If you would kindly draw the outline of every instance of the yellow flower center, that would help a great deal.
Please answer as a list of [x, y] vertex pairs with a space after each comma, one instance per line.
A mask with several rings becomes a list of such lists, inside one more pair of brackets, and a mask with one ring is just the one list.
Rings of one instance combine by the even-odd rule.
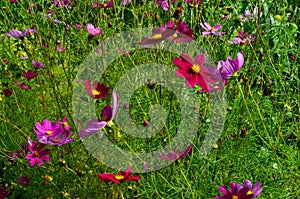
[[199, 73], [200, 71], [200, 66], [196, 64], [193, 64], [191, 68], [191, 70], [195, 73]]
[[92, 89], [92, 94], [95, 95], [99, 95], [100, 93], [101, 92], [94, 89]]
[[49, 130], [47, 131], [46, 132], [47, 135], [52, 135], [52, 131]]
[[216, 29], [213, 27], [212, 26], [211, 31], [214, 31]]
[[176, 33], [172, 35], [174, 36], [172, 37], [177, 38], [178, 35]]
[[68, 126], [68, 123], [66, 122], [63, 123], [64, 126]]
[[246, 193], [246, 195], [250, 195], [254, 193], [250, 190]]
[[109, 121], [109, 118], [107, 116], [103, 116], [102, 119], [104, 121]]
[[116, 175], [115, 178], [117, 180], [123, 180], [124, 178], [124, 176], [122, 175]]
[[162, 38], [162, 34], [156, 34], [151, 37], [154, 39], [158, 39]]
[[105, 4], [107, 3], [103, 4], [103, 7], [106, 8], [107, 4]]
[[234, 195], [233, 194], [232, 199], [238, 199], [238, 196]]
[[34, 151], [34, 155], [38, 157], [39, 155], [38, 151]]

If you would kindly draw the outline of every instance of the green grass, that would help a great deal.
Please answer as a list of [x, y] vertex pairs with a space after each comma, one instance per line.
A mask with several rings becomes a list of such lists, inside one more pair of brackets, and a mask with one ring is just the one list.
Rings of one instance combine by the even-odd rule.
[[[14, 89], [10, 98], [1, 93], [0, 130], [0, 186], [7, 186], [10, 194], [8, 198], [195, 198], [213, 198], [219, 193], [218, 186], [224, 185], [228, 187], [230, 182], [242, 183], [246, 178], [253, 182], [260, 180], [264, 189], [260, 198], [274, 199], [299, 198], [300, 192], [300, 171], [299, 88], [299, 29], [300, 9], [296, 1], [229, 1], [206, 1], [199, 7], [189, 7], [185, 2], [181, 18], [194, 32], [195, 39], [216, 63], [220, 60], [225, 60], [229, 56], [236, 57], [237, 52], [244, 51], [245, 63], [240, 71], [230, 79], [226, 88], [226, 115], [223, 132], [214, 149], [205, 158], [199, 157], [199, 150], [209, 126], [210, 106], [209, 94], [204, 93], [198, 94], [199, 124], [197, 136], [193, 142], [194, 148], [189, 155], [160, 170], [139, 174], [141, 178], [139, 182], [124, 182], [120, 185], [101, 182], [96, 175], [105, 172], [119, 172], [103, 164], [94, 158], [79, 139], [72, 111], [72, 96], [77, 74], [84, 60], [99, 44], [117, 33], [136, 28], [157, 27], [171, 19], [176, 6], [172, 4], [170, 10], [166, 12], [152, 1], [143, 1], [133, 0], [132, 4], [121, 6], [119, 1], [115, 7], [104, 9], [93, 9], [91, 1], [73, 1], [69, 7], [55, 7], [51, 1], [38, 0], [36, 8], [31, 6], [35, 1], [20, 0], [15, 3], [0, 1], [0, 42], [0, 55], [3, 59], [0, 63], [0, 91], [6, 88]], [[143, 122], [151, 119], [148, 113], [150, 105], [159, 103], [169, 111], [165, 127], [155, 136], [145, 139], [132, 137], [115, 125], [105, 128], [105, 133], [117, 145], [125, 150], [144, 152], [156, 150], [168, 143], [176, 133], [180, 117], [178, 99], [165, 87], [156, 84], [152, 89], [146, 85], [136, 90], [129, 100], [130, 110], [133, 120], [142, 127]], [[27, 135], [35, 140], [35, 123], [46, 119], [54, 121], [67, 115], [74, 139], [72, 143], [58, 147], [49, 147], [51, 160], [40, 167], [31, 167], [28, 160], [24, 158], [8, 161], [8, 154], [21, 147], [21, 142], [27, 142]], [[113, 88], [121, 77], [136, 66], [147, 63], [159, 63], [176, 69], [171, 60], [177, 55], [161, 51], [136, 50], [131, 57], [123, 56], [117, 59], [104, 72], [103, 78], [98, 80]], [[224, 26], [220, 30], [227, 33], [222, 37], [210, 36], [205, 37], [201, 35], [200, 22], [208, 22], [213, 25], [220, 23]], [[254, 43], [241, 46], [228, 44], [240, 29], [256, 35]], [[27, 36], [23, 40], [10, 38], [4, 35], [12, 29], [22, 30], [36, 26], [37, 32], [32, 36]], [[244, 13], [245, 9], [252, 11], [256, 7], [263, 12], [264, 17], [243, 23], [237, 20], [237, 16]], [[38, 70], [38, 75], [28, 82], [22, 75], [22, 71], [33, 70], [31, 59], [44, 62], [45, 67]], [[86, 23], [101, 27], [103, 33], [89, 41]], [[98, 117], [104, 106], [111, 102], [111, 97], [99, 100], [96, 104]], [[30, 183], [27, 187], [17, 184], [17, 178], [23, 175], [32, 177]], [[52, 17], [70, 24], [67, 28], [62, 24], [56, 24], [46, 17], [50, 9], [54, 9]], [[32, 87], [28, 90], [22, 90], [13, 83], [17, 80], [21, 81]], [[66, 52], [59, 52], [54, 49], [60, 44], [65, 48]], [[45, 175], [51, 176], [52, 180], [42, 185]], [[77, 30], [74, 26], [75, 22], [81, 24], [83, 29]], [[30, 59], [20, 60], [19, 55], [28, 55]], [[231, 18], [222, 20], [222, 15], [232, 14]], [[290, 59], [291, 54], [296, 59]]]

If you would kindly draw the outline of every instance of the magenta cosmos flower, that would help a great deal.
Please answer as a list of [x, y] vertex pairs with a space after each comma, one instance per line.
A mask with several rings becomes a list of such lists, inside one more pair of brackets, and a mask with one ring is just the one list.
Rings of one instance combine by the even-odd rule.
[[57, 121], [52, 124], [49, 120], [43, 120], [42, 124], [41, 124], [38, 122], [36, 122], [36, 129], [34, 129], [34, 131], [41, 139], [41, 137], [45, 137], [47, 138], [56, 136], [62, 133], [64, 130]]
[[[193, 31], [188, 27], [186, 23], [182, 22], [179, 18], [175, 26], [175, 22], [173, 20], [169, 20], [166, 25], [166, 26], [163, 25], [161, 26], [162, 30], [171, 29], [169, 30], [173, 30], [176, 32], [173, 32], [172, 36], [168, 38], [170, 41], [175, 42], [189, 42], [193, 40], [194, 38]], [[178, 33], [182, 33], [183, 34], [178, 34]]]
[[104, 84], [100, 84], [98, 81], [94, 81], [92, 85], [91, 84], [90, 80], [86, 79], [84, 82], [85, 87], [88, 94], [90, 96], [96, 99], [99, 98], [103, 98], [107, 96], [108, 96], [110, 88], [105, 86]]
[[219, 195], [216, 195], [216, 198], [219, 199], [252, 199], [254, 197], [252, 192], [250, 191], [249, 187], [243, 187], [240, 189], [238, 189], [238, 187], [236, 183], [232, 182], [230, 184], [230, 189], [229, 191], [226, 187], [222, 186], [219, 187], [218, 190], [223, 193], [223, 196]]
[[166, 29], [165, 30], [161, 28], [153, 28], [152, 31], [152, 36], [145, 37], [141, 42], [138, 42], [139, 45], [145, 45], [156, 44], [162, 42], [162, 41], [167, 39], [171, 36], [173, 35], [174, 31], [173, 31]]
[[13, 159], [25, 157], [23, 156], [28, 152], [28, 148], [26, 144], [27, 143], [22, 143], [21, 146], [21, 150], [14, 149], [14, 152], [9, 154], [8, 155], [9, 159]]
[[168, 161], [172, 161], [183, 158], [184, 157], [189, 154], [193, 146], [191, 145], [188, 147], [183, 151], [182, 152], [178, 150], [173, 151], [175, 152], [170, 153], [166, 153], [162, 156], [163, 155], [158, 156], [160, 159]]
[[236, 39], [235, 37], [233, 41], [228, 40], [228, 43], [231, 44], [239, 44], [243, 45], [249, 43], [247, 42], [253, 43], [254, 39], [256, 38], [255, 35], [250, 36], [248, 33], [241, 30], [238, 33]]
[[207, 35], [212, 34], [219, 36], [220, 36], [226, 32], [216, 32], [222, 28], [222, 25], [220, 24], [218, 24], [213, 27], [208, 23], [206, 22], [203, 23], [200, 23], [201, 27], [206, 30], [208, 31], [206, 32], [202, 32], [203, 35]]
[[93, 134], [97, 132], [103, 128], [110, 122], [112, 121], [116, 114], [118, 109], [118, 96], [116, 92], [114, 90], [113, 93], [113, 108], [110, 106], [109, 105], [104, 107], [101, 114], [102, 118], [102, 120], [92, 120], [87, 123], [86, 128], [82, 129], [79, 133], [79, 137], [83, 138]]
[[23, 71], [22, 74], [25, 78], [29, 80], [33, 78], [38, 74], [34, 72], [31, 70], [26, 71], [28, 72]]
[[106, 173], [98, 174], [98, 178], [103, 181], [106, 182], [113, 182], [117, 184], [121, 184], [121, 182], [126, 181], [138, 181], [140, 180], [140, 176], [131, 176], [132, 172], [132, 167], [129, 167], [125, 170], [127, 171], [119, 171], [117, 175], [109, 173]]
[[244, 63], [244, 57], [243, 52], [239, 52], [238, 54], [237, 52], [237, 58], [233, 60], [230, 55], [225, 62], [222, 60], [218, 62], [218, 69], [220, 73], [223, 80], [226, 80], [232, 76], [232, 74], [240, 70], [242, 66]]
[[110, 1], [106, 3], [99, 3], [97, 2], [93, 4], [93, 8], [108, 8], [113, 6], [113, 1]]
[[214, 84], [215, 82], [214, 78], [214, 74], [211, 71], [211, 67], [204, 67], [204, 65], [206, 58], [203, 54], [197, 54], [195, 60], [194, 60], [187, 54], [183, 54], [181, 55], [182, 59], [178, 58], [174, 58], [172, 63], [180, 68], [176, 70], [175, 69], [175, 73], [178, 77], [186, 79], [186, 83], [189, 87], [193, 88], [197, 84], [201, 86], [204, 90], [208, 90], [209, 89], [208, 84], [208, 82]]
[[12, 30], [8, 33], [5, 34], [6, 36], [16, 38], [22, 38], [28, 35], [28, 34], [32, 34], [36, 32], [36, 28], [32, 28], [34, 29], [26, 29], [23, 31], [16, 30]]
[[30, 160], [30, 165], [33, 166], [34, 166], [36, 162], [39, 166], [42, 166], [44, 161], [48, 162], [50, 159], [50, 157], [46, 155], [50, 153], [50, 150], [48, 149], [43, 150], [45, 144], [41, 143], [42, 144], [38, 145], [37, 141], [32, 142], [29, 136], [28, 139], [29, 144], [28, 148], [31, 153], [26, 155], [26, 159]]
[[249, 189], [248, 194], [253, 194], [253, 198], [260, 196], [263, 190], [263, 187], [260, 186], [260, 181], [257, 181], [253, 187], [252, 188], [252, 184], [250, 180], [245, 180], [244, 183], [244, 185], [237, 184], [238, 191], [239, 189], [240, 191], [243, 187], [247, 187]]
[[53, 0], [54, 5], [59, 6], [57, 7], [68, 6], [70, 5], [70, 0]]
[[96, 29], [92, 24], [87, 24], [87, 27], [86, 25], [87, 30], [91, 35], [96, 36], [101, 34], [102, 32], [101, 28], [97, 27]]

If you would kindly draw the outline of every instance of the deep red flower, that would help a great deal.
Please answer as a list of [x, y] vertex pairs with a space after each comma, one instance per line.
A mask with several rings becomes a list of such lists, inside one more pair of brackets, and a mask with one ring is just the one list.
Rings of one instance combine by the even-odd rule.
[[183, 54], [181, 55], [182, 59], [178, 58], [174, 58], [172, 63], [181, 68], [175, 70], [175, 74], [179, 77], [182, 78], [186, 78], [186, 83], [188, 86], [194, 88], [197, 83], [205, 90], [209, 90], [209, 86], [208, 83], [215, 84], [214, 72], [211, 67], [205, 67], [204, 65], [206, 58], [203, 54], [197, 54], [195, 60], [194, 60], [187, 54]]
[[114, 183], [119, 184], [124, 181], [138, 181], [140, 180], [140, 176], [131, 176], [132, 172], [132, 167], [128, 167], [126, 171], [119, 171], [117, 175], [109, 173], [106, 173], [98, 174], [98, 177], [99, 179], [104, 181], [105, 182], [116, 182]]
[[22, 75], [27, 79], [29, 80], [33, 78], [38, 74], [34, 72], [31, 70], [26, 71], [28, 72], [23, 71]]
[[3, 89], [3, 92], [6, 97], [10, 97], [12, 95], [13, 91], [14, 90], [9, 89], [5, 88], [7, 89]]
[[86, 90], [88, 94], [89, 95], [94, 98], [96, 99], [99, 98], [103, 98], [107, 96], [108, 96], [110, 88], [105, 86], [104, 84], [100, 84], [98, 81], [94, 81], [92, 85], [91, 84], [90, 80], [86, 79], [84, 83]]

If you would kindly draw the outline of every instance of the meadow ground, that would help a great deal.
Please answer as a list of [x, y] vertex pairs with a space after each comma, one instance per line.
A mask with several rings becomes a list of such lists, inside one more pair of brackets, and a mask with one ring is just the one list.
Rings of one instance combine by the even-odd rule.
[[[300, 198], [299, 68], [300, 62], [299, 38], [300, 10], [297, 1], [278, 0], [238, 1], [161, 0], [157, 1], [133, 0], [99, 2], [88, 0], [81, 1], [65, 0], [60, 1], [44, 0], [1, 0], [0, 5], [0, 58], [0, 99], [1, 103], [0, 122], [0, 198], [192, 198], [232, 198], [237, 199], [258, 197], [269, 199]], [[151, 159], [121, 155], [110, 148], [109, 143], [133, 154], [150, 154]], [[262, 192], [243, 184], [245, 180], [262, 183]], [[225, 192], [220, 186], [230, 187], [230, 182], [233, 189], [225, 197], [217, 188]], [[206, 61], [203, 66], [201, 53], [206, 55]], [[150, 66], [157, 66], [156, 71], [151, 73]], [[133, 173], [123, 172], [128, 168], [132, 167]], [[175, 137], [180, 141], [176, 144], [171, 144]], [[149, 78], [149, 73], [160, 78]], [[236, 183], [244, 185], [235, 189]], [[153, 126], [156, 131], [148, 133]], [[133, 118], [127, 125], [127, 118]], [[184, 105], [180, 100], [183, 94]], [[90, 122], [95, 117], [98, 121]], [[119, 33], [122, 37], [115, 37]], [[160, 154], [154, 152], [162, 150]]]

